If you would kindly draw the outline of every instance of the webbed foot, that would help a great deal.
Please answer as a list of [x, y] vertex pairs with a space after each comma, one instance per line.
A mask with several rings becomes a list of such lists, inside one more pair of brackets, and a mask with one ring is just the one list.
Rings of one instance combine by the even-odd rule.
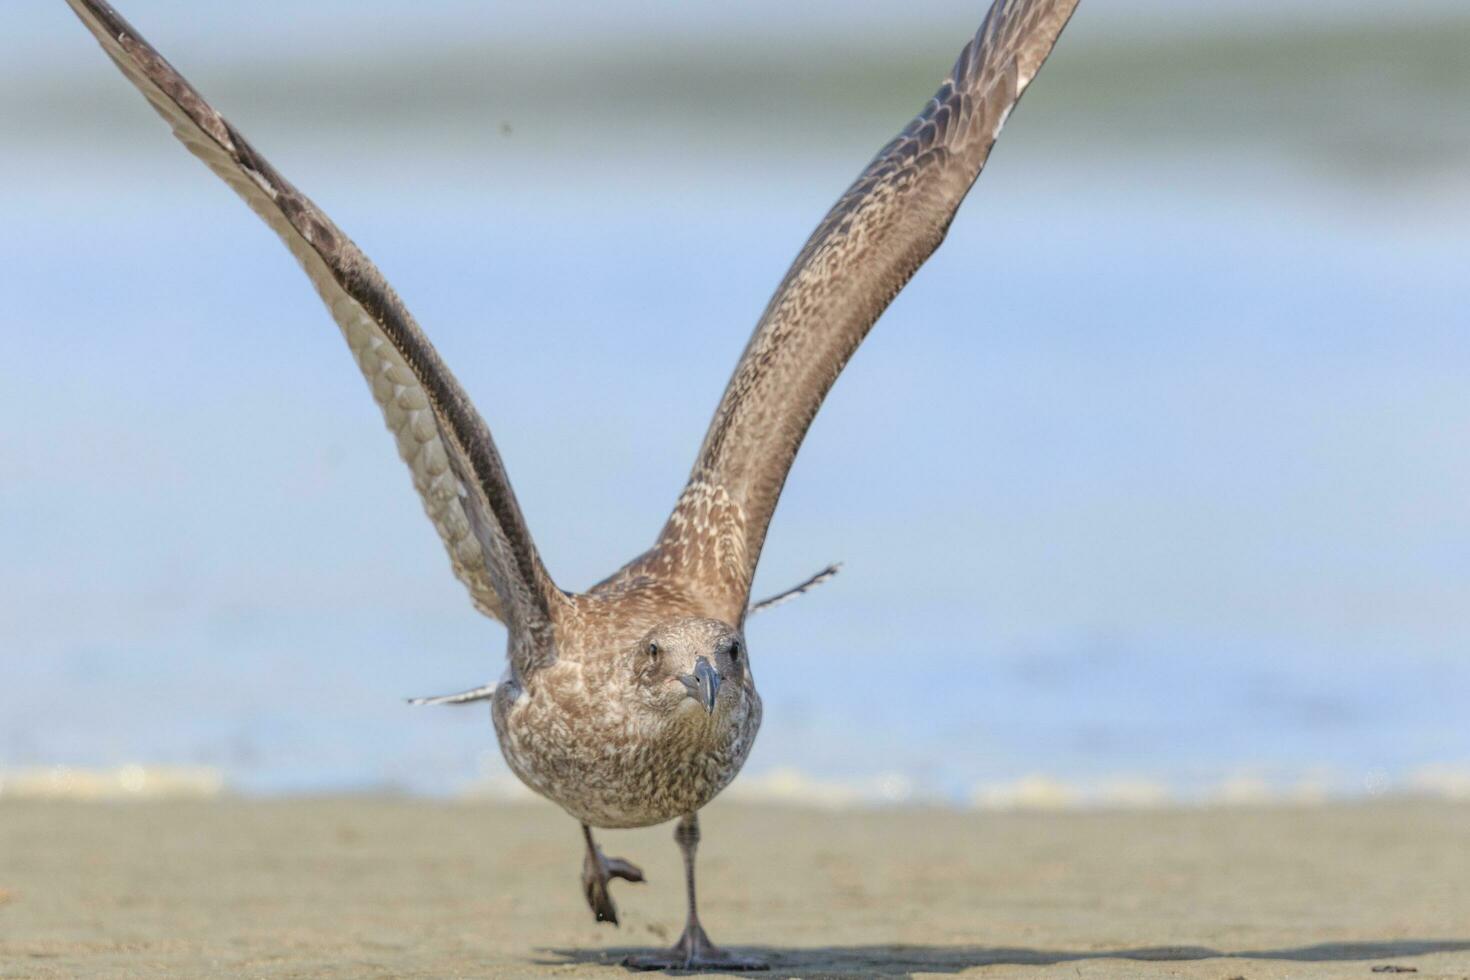
[[609, 883], [614, 877], [633, 882], [643, 882], [645, 878], [640, 868], [620, 858], [606, 858], [599, 849], [594, 846], [589, 848], [584, 860], [582, 878], [585, 895], [597, 921], [618, 925], [617, 911], [609, 892]]
[[631, 955], [624, 959], [623, 966], [638, 970], [682, 970], [705, 969], [729, 971], [756, 971], [769, 969], [769, 964], [759, 959], [732, 954], [713, 945], [704, 931], [696, 922], [691, 924], [671, 949], [653, 953]]

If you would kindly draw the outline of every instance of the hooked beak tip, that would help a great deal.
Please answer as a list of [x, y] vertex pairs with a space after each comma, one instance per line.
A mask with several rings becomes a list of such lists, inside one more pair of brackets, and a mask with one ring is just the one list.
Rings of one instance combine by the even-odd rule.
[[694, 682], [690, 693], [698, 698], [709, 714], [713, 713], [722, 679], [719, 673], [705, 657], [699, 657], [692, 676]]

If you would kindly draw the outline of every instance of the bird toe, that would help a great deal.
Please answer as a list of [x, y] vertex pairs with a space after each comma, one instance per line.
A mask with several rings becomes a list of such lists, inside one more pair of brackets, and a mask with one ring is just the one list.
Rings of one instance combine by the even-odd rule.
[[615, 877], [632, 882], [645, 882], [645, 877], [640, 868], [621, 858], [607, 858], [605, 861], [607, 874], [611, 877]]
[[608, 922], [616, 927], [619, 923], [616, 907], [611, 898], [607, 888], [605, 879], [593, 878], [585, 882], [585, 892], [587, 900], [597, 922]]

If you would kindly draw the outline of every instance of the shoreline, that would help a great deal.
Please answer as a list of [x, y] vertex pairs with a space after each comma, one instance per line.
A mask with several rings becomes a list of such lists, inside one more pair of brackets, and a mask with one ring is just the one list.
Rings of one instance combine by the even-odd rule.
[[[1273, 806], [1390, 804], [1398, 802], [1470, 802], [1470, 767], [1424, 763], [1396, 776], [1372, 771], [1358, 782], [1318, 769], [1285, 780], [1245, 769], [1202, 787], [1184, 788], [1142, 774], [1112, 774], [1085, 780], [1069, 780], [1042, 773], [976, 784], [967, 796], [933, 794], [900, 773], [884, 772], [848, 779], [823, 778], [789, 766], [744, 775], [721, 795], [722, 802], [742, 806], [784, 806], [836, 812], [899, 808], [994, 812], [1095, 812]], [[239, 785], [224, 769], [206, 766], [128, 764], [111, 767], [56, 765], [0, 768], [0, 803], [17, 800], [70, 800], [90, 802], [209, 799], [255, 800], [416, 799], [431, 802], [469, 801], [508, 805], [540, 800], [508, 771], [464, 781], [453, 792], [427, 793], [391, 786], [327, 789], [317, 792], [254, 790]]]

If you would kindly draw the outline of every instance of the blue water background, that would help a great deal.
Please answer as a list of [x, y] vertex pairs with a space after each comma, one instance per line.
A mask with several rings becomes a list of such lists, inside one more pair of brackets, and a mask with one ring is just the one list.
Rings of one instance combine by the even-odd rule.
[[[1332, 134], [1230, 133], [1229, 91], [1201, 86], [1168, 119], [1215, 114], [1174, 140], [1134, 141], [1115, 128], [1147, 129], [1122, 100], [1045, 123], [1042, 93], [1021, 108], [943, 248], [893, 305], [839, 382], [809, 434], [770, 533], [756, 592], [775, 591], [836, 559], [845, 571], [816, 594], [752, 620], [747, 631], [768, 719], [747, 772], [792, 768], [834, 782], [901, 772], [920, 795], [952, 800], [1035, 773], [1075, 785], [1128, 776], [1197, 796], [1244, 773], [1278, 787], [1314, 780], [1342, 793], [1406, 784], [1426, 766], [1470, 767], [1470, 187], [1465, 116], [1396, 115], [1433, 153], [1373, 155]], [[393, 788], [439, 794], [503, 772], [483, 709], [411, 711], [401, 697], [470, 687], [500, 674], [504, 631], [468, 608], [340, 338], [286, 252], [207, 171], [185, 155], [72, 24], [48, 18], [35, 27], [65, 64], [34, 70], [38, 91], [97, 92], [69, 116], [21, 116], [0, 163], [5, 367], [0, 418], [0, 766], [157, 763], [219, 766], [236, 789], [263, 793]], [[856, 110], [824, 128], [806, 105], [771, 127], [687, 113], [546, 118], [529, 105], [401, 126], [349, 114], [319, 128], [278, 108], [235, 120], [376, 259], [420, 318], [491, 424], [546, 562], [561, 585], [585, 587], [649, 544], [678, 491], [720, 391], [768, 294], [821, 212], [904, 118]]]

